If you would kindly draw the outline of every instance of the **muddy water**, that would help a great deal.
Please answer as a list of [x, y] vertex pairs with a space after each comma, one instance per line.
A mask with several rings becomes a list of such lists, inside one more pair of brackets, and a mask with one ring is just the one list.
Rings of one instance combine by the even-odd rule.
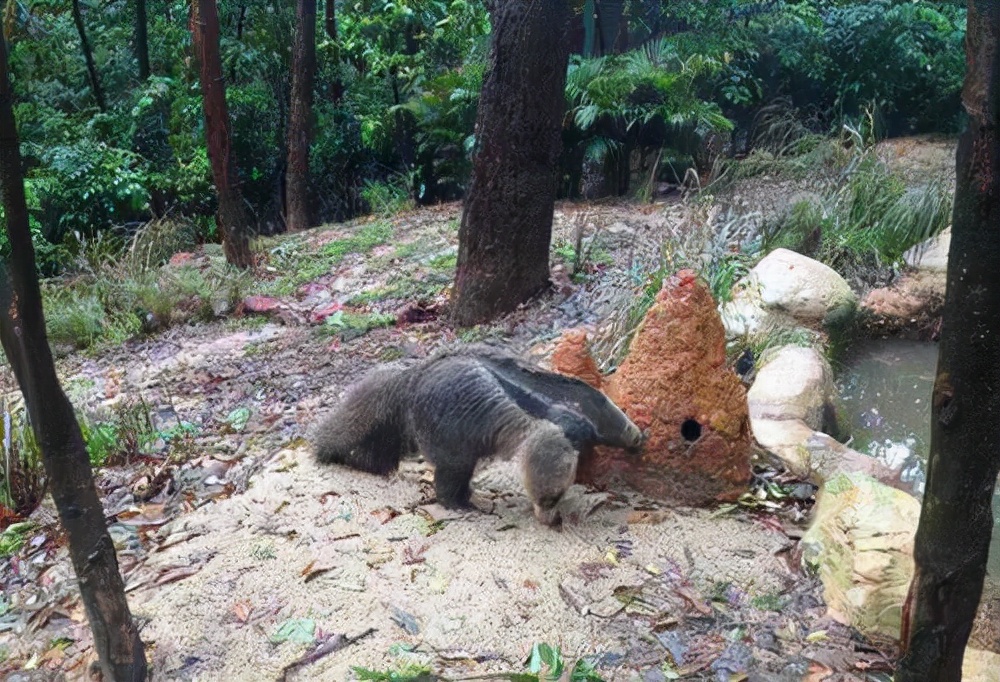
[[[866, 341], [855, 346], [837, 373], [837, 389], [839, 394], [838, 419], [841, 430], [840, 437], [856, 450], [870, 455], [895, 468], [903, 467], [903, 479], [911, 485], [914, 493], [920, 496], [924, 488], [926, 465], [930, 444], [931, 414], [931, 397], [939, 347], [934, 343], [887, 339]], [[994, 497], [994, 530], [989, 567], [991, 577], [1000, 578], [1000, 487]]]

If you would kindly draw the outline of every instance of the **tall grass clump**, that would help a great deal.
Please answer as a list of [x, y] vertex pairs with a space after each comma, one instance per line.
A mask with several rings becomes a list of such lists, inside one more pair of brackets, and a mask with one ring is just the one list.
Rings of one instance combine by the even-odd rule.
[[765, 243], [767, 250], [783, 246], [804, 252], [844, 274], [868, 268], [894, 267], [900, 264], [907, 250], [937, 234], [949, 224], [953, 199], [951, 191], [944, 181], [935, 179], [923, 184], [909, 187], [868, 149], [863, 152], [839, 183], [817, 199], [796, 202], [776, 224], [765, 230]]

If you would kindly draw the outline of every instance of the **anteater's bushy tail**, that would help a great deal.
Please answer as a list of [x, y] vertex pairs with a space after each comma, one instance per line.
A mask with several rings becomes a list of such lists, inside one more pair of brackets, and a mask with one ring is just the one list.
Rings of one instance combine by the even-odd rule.
[[349, 388], [341, 403], [317, 426], [312, 436], [318, 461], [322, 463], [339, 464], [371, 473], [386, 474], [397, 469], [401, 457], [412, 448], [412, 441], [405, 417], [405, 406], [411, 374], [406, 367], [388, 365], [372, 371], [356, 384]]

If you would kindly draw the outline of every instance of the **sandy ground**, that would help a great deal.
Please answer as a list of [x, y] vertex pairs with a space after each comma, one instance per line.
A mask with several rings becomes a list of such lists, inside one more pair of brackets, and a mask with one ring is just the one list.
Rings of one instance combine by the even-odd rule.
[[[321, 631], [353, 636], [373, 627], [376, 632], [308, 667], [292, 679], [345, 680], [354, 665], [383, 669], [409, 659], [461, 669], [465, 674], [521, 670], [533, 643], [559, 644], [568, 658], [596, 653], [626, 655], [643, 629], [631, 625], [636, 614], [664, 621], [681, 619], [717, 585], [728, 583], [752, 597], [786, 591], [792, 579], [786, 563], [776, 554], [791, 545], [786, 535], [744, 518], [709, 518], [709, 512], [688, 510], [634, 512], [622, 501], [575, 486], [563, 507], [567, 520], [561, 532], [538, 526], [509, 463], [497, 463], [479, 474], [474, 500], [481, 509], [434, 523], [444, 510], [419, 505], [429, 492], [427, 471], [414, 462], [390, 480], [315, 463], [306, 448], [281, 451], [268, 461], [247, 492], [180, 518], [162, 531], [167, 547], [151, 555], [145, 569], [154, 573], [205, 562], [200, 571], [184, 580], [130, 594], [136, 616], [149, 619], [142, 636], [152, 643], [157, 676], [166, 679], [240, 680], [273, 679], [306, 649], [302, 644], [267, 642], [286, 619], [312, 619]], [[601, 671], [610, 679], [628, 678], [625, 670], [613, 665]], [[398, 644], [412, 645], [414, 652], [398, 657], [389, 652]], [[645, 606], [631, 605], [622, 594], [642, 594]]]

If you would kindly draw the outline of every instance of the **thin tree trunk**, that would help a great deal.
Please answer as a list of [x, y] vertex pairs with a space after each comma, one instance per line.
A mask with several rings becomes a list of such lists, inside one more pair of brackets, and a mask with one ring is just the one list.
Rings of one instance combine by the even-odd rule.
[[231, 145], [230, 123], [225, 97], [225, 90], [219, 48], [219, 19], [215, 0], [197, 0], [191, 20], [191, 29], [196, 55], [199, 61], [207, 144], [218, 200], [216, 222], [223, 240], [224, 253], [228, 262], [240, 268], [252, 267], [253, 259], [249, 244], [249, 218], [245, 209]]
[[74, 21], [81, 43], [81, 47], [85, 60], [90, 82], [95, 99], [99, 108], [102, 112], [106, 111], [106, 105], [102, 88], [100, 84], [98, 72], [94, 60], [91, 48], [87, 37], [79, 0], [72, 0], [72, 14]]
[[1000, 300], [1000, 145], [997, 134], [1000, 109], [1000, 6], [996, 0], [970, 0], [968, 4], [966, 77], [962, 101], [969, 115], [968, 129], [961, 135], [957, 155], [957, 178], [945, 302], [932, 407], [932, 434], [926, 488], [914, 550], [916, 569], [904, 611], [902, 639], [906, 651], [895, 678], [899, 682], [960, 681], [963, 656], [981, 595], [993, 525], [991, 499], [1000, 466]]
[[243, 37], [244, 25], [247, 8], [245, 4], [241, 4], [239, 9], [236, 30], [236, 37], [238, 41], [242, 41]]
[[[335, 44], [336, 48], [336, 59], [339, 66], [340, 60], [340, 50], [337, 44], [338, 38], [336, 15], [335, 0], [324, 0], [325, 16], [324, 24], [327, 38]], [[336, 106], [342, 102], [344, 91], [343, 81], [337, 76], [331, 84], [330, 88], [331, 100]]]
[[310, 227], [312, 223], [309, 207], [309, 155], [311, 140], [311, 125], [314, 79], [316, 62], [315, 53], [316, 0], [297, 0], [297, 26], [293, 49], [291, 99], [287, 142], [288, 154], [286, 184], [287, 212], [286, 223], [288, 231], [298, 231]]
[[336, 17], [335, 0], [325, 0], [325, 29], [327, 37], [334, 42], [338, 39]]
[[565, 110], [565, 83], [568, 58], [569, 3], [565, 1], [506, 0], [489, 4], [493, 30], [489, 66], [482, 89], [476, 123], [476, 145], [472, 176], [459, 232], [459, 248], [455, 286], [451, 302], [453, 319], [460, 325], [476, 324], [513, 309], [549, 285], [549, 253], [554, 204], [557, 189], [562, 120]]
[[144, 82], [150, 77], [150, 68], [147, 29], [146, 0], [136, 0], [136, 49], [138, 64], [139, 79]]
[[13, 112], [5, 42], [0, 31], [0, 178], [11, 257], [0, 273], [0, 340], [23, 394], [29, 417], [40, 448], [52, 495], [69, 542], [69, 550], [104, 678], [109, 681], [144, 681], [147, 671], [143, 645], [129, 611], [113, 545], [107, 532], [103, 510], [95, 488], [86, 449], [72, 405], [61, 388], [47, 340], [42, 303], [28, 221], [18, 137]]

